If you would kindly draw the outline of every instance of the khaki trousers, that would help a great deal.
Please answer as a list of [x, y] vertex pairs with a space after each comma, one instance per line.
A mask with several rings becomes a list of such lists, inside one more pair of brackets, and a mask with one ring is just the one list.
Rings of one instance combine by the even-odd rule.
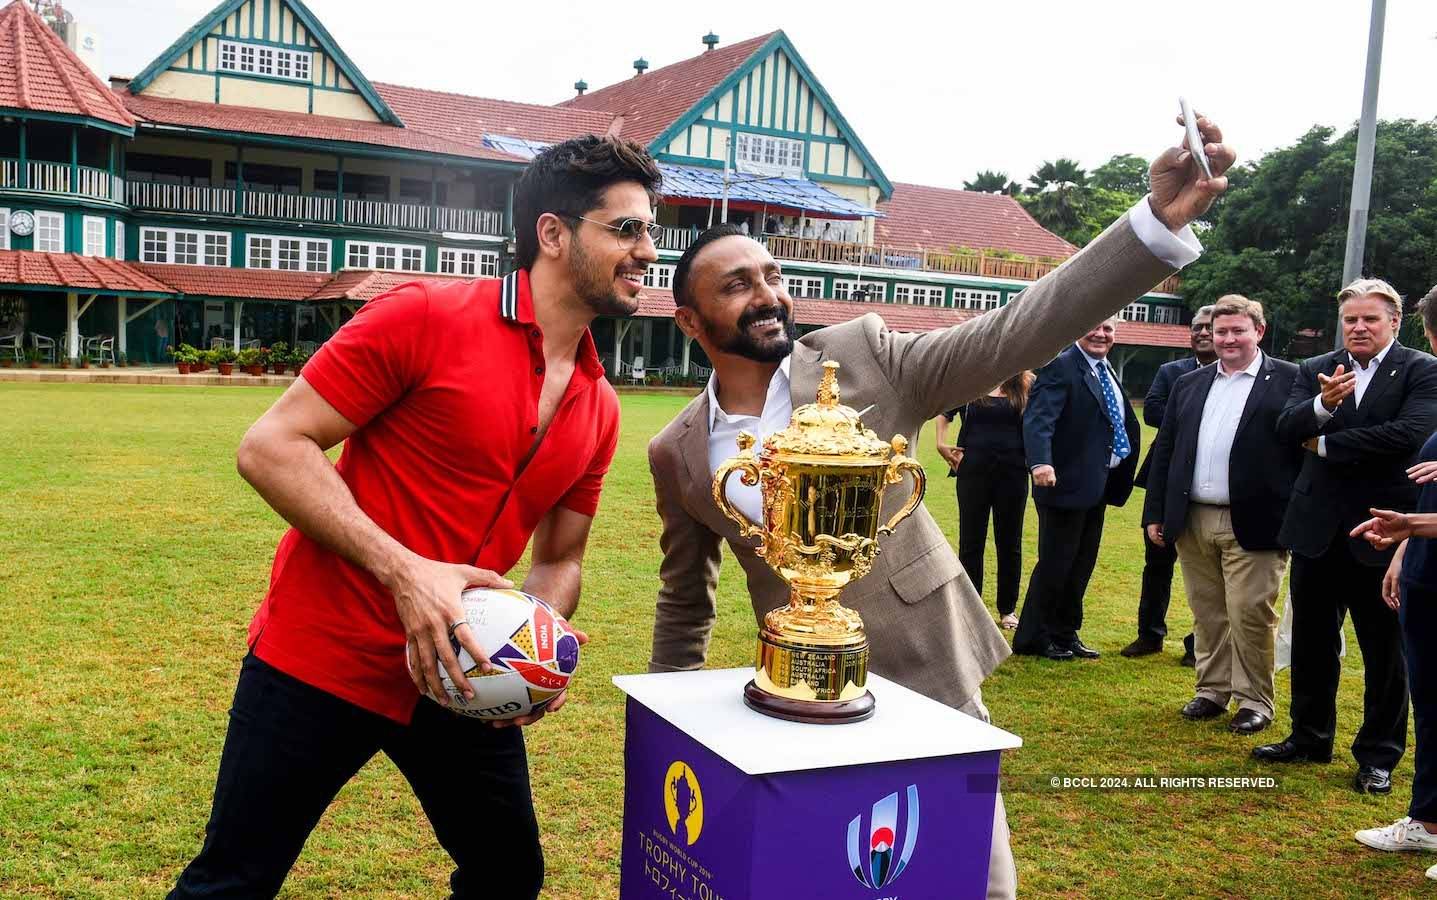
[[1230, 508], [1192, 503], [1185, 529], [1176, 544], [1194, 625], [1197, 684], [1196, 694], [1224, 707], [1236, 698], [1240, 709], [1251, 709], [1270, 718], [1274, 715], [1274, 647], [1277, 619], [1275, 603], [1288, 556], [1285, 550], [1249, 551], [1240, 547], [1232, 531]]

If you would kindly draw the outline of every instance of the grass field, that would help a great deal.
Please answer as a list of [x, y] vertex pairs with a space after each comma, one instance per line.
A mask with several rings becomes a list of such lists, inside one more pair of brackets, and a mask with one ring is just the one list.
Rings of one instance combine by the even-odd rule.
[[[0, 384], [0, 562], [4, 623], [0, 631], [0, 896], [129, 898], [161, 895], [200, 843], [248, 619], [261, 596], [282, 523], [235, 474], [232, 453], [243, 430], [277, 395], [273, 390]], [[1284, 735], [1288, 679], [1278, 676], [1278, 723], [1260, 738], [1232, 737], [1223, 722], [1187, 723], [1176, 711], [1192, 695], [1192, 671], [1178, 667], [1176, 641], [1190, 622], [1179, 581], [1169, 623], [1174, 636], [1167, 654], [1130, 662], [1115, 652], [1131, 639], [1142, 560], [1138, 492], [1126, 508], [1110, 512], [1099, 567], [1088, 596], [1084, 641], [1104, 651], [1102, 661], [1061, 664], [1013, 657], [983, 687], [995, 723], [1024, 737], [1025, 746], [1005, 759], [1008, 807], [1023, 896], [1182, 897], [1404, 896], [1425, 892], [1427, 859], [1380, 854], [1357, 846], [1350, 832], [1403, 816], [1411, 780], [1410, 754], [1399, 767], [1390, 799], [1361, 798], [1348, 788], [1354, 765], [1345, 750], [1360, 719], [1361, 661], [1350, 632], [1339, 710], [1339, 758], [1333, 765], [1267, 769], [1247, 759], [1251, 745]], [[644, 452], [647, 441], [682, 405], [682, 397], [626, 395], [623, 437], [593, 534], [578, 622], [593, 637], [569, 707], [527, 735], [549, 873], [545, 896], [571, 900], [617, 896], [622, 794], [622, 701], [609, 676], [645, 668], [656, 582], [658, 525]], [[314, 834], [285, 888], [290, 897], [425, 897], [442, 895], [449, 868], [405, 782], [382, 756], [348, 785]], [[1275, 774], [1277, 788], [1259, 792], [1058, 792], [1041, 788], [1050, 775], [1174, 775]], [[726, 562], [711, 666], [749, 666], [754, 626], [736, 565]], [[953, 491], [925, 432], [921, 449], [931, 477], [930, 508], [955, 538]], [[1025, 565], [1031, 568], [1037, 517], [1028, 515]]]

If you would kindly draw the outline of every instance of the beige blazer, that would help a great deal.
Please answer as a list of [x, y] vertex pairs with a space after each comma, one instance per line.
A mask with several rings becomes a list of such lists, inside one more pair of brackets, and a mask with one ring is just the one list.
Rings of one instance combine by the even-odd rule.
[[[858, 410], [873, 405], [863, 421], [884, 440], [902, 432], [916, 448], [920, 427], [940, 413], [979, 396], [1016, 371], [1039, 368], [1096, 324], [1147, 292], [1174, 271], [1142, 245], [1124, 216], [1066, 263], [1025, 290], [1016, 301], [947, 329], [915, 334], [889, 331], [875, 314], [806, 334], [795, 346], [789, 370], [793, 407], [814, 401], [823, 360], [838, 360], [842, 403]], [[891, 535], [880, 539], [880, 552], [870, 573], [846, 588], [840, 600], [861, 614], [871, 642], [871, 670], [956, 708], [973, 698], [983, 680], [1011, 652], [947, 539], [926, 508], [921, 507]], [[649, 458], [662, 525], [660, 578], [650, 671], [697, 670], [704, 665], [713, 623], [721, 543], [726, 541], [745, 572], [756, 620], [788, 600], [789, 590], [713, 503], [708, 459], [709, 401], [706, 393], [699, 395], [649, 443]], [[894, 485], [886, 495], [882, 519], [889, 518], [908, 495], [912, 484]]]

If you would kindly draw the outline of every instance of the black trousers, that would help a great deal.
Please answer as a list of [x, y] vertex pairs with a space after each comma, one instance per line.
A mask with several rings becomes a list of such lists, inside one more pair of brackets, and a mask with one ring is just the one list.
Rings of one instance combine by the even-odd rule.
[[1175, 541], [1169, 541], [1166, 546], [1160, 546], [1149, 540], [1144, 528], [1145, 559], [1141, 582], [1141, 593], [1138, 610], [1137, 634], [1139, 638], [1161, 642], [1167, 634], [1166, 615], [1170, 604], [1172, 583], [1177, 555]]
[[1351, 614], [1364, 665], [1364, 719], [1351, 747], [1357, 763], [1392, 770], [1404, 754], [1407, 729], [1408, 687], [1398, 617], [1381, 599], [1381, 584], [1386, 567], [1361, 565], [1349, 552], [1345, 531], [1340, 531], [1327, 551], [1315, 559], [1294, 554], [1290, 581], [1293, 622], [1291, 666], [1291, 699], [1292, 741], [1308, 749], [1330, 752], [1334, 745], [1336, 721], [1336, 699], [1340, 674], [1340, 634], [1346, 613]]
[[1406, 658], [1415, 729], [1414, 770], [1409, 816], [1418, 821], [1437, 822], [1437, 591], [1404, 586], [1399, 618]]
[[959, 516], [958, 554], [961, 564], [980, 595], [983, 590], [985, 553], [990, 512], [992, 517], [997, 569], [997, 611], [1003, 615], [1013, 613], [1017, 607], [1019, 585], [1021, 579], [1023, 520], [1027, 504], [1029, 476], [1021, 454], [1015, 460], [1003, 455], [974, 450], [966, 452], [957, 472], [956, 491]]
[[1051, 643], [1065, 648], [1077, 639], [1083, 616], [1083, 598], [1096, 563], [1107, 505], [1102, 504], [1086, 509], [1065, 509], [1040, 504], [1036, 506], [1039, 522], [1038, 559], [1030, 580], [1019, 623], [1012, 644], [1015, 653], [1039, 654]]
[[457, 863], [449, 881], [453, 897], [538, 898], [544, 870], [521, 728], [496, 728], [478, 720], [457, 716], [425, 698], [407, 727], [360, 708], [281, 672], [250, 654], [242, 664], [202, 850], [179, 877], [170, 898], [253, 898], [275, 896], [307, 838], [339, 790], [379, 750], [388, 755], [411, 785], [433, 827], [438, 841]]

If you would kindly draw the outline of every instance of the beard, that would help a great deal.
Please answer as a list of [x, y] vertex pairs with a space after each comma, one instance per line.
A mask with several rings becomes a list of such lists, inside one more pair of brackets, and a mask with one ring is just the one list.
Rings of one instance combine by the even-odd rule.
[[638, 309], [638, 298], [620, 297], [614, 286], [615, 276], [613, 272], [604, 273], [585, 251], [582, 242], [576, 240], [572, 243], [569, 261], [569, 271], [576, 295], [593, 310], [596, 316], [631, 317]]
[[[790, 354], [798, 337], [798, 331], [790, 310], [781, 304], [776, 304], [770, 307], [748, 310], [739, 318], [734, 332], [714, 342], [721, 351], [754, 361], [766, 363], [780, 362]], [[776, 318], [783, 327], [782, 333], [777, 337], [757, 340], [748, 333], [748, 328], [755, 322], [768, 317]]]

